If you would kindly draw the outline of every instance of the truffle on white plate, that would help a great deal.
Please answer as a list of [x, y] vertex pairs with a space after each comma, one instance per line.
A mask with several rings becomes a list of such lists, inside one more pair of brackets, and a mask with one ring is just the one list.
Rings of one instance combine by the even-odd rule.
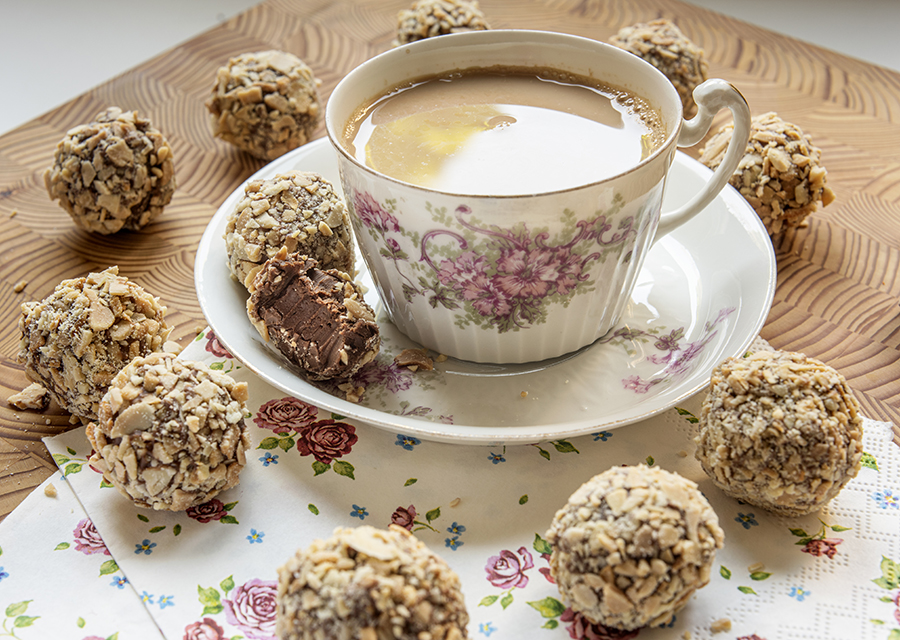
[[226, 250], [230, 272], [249, 289], [263, 263], [277, 254], [284, 247], [288, 254], [303, 254], [315, 259], [323, 269], [334, 268], [351, 274], [355, 272], [354, 242], [346, 205], [329, 180], [314, 172], [289, 171], [277, 174], [271, 178], [250, 181], [244, 188], [244, 194], [227, 218], [225, 234]]

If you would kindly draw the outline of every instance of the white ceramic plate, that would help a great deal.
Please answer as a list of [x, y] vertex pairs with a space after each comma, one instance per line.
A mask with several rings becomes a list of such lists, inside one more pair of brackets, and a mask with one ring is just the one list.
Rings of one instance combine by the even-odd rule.
[[[433, 372], [413, 372], [393, 365], [393, 356], [413, 344], [379, 313], [382, 353], [356, 377], [367, 389], [360, 404], [350, 402], [332, 384], [312, 383], [260, 337], [245, 315], [246, 290], [229, 274], [223, 237], [226, 219], [243, 193], [243, 185], [225, 200], [209, 224], [198, 246], [194, 277], [200, 304], [210, 327], [233, 356], [277, 389], [332, 412], [401, 434], [444, 442], [490, 444], [554, 441], [638, 422], [667, 409], [706, 386], [712, 368], [727, 357], [744, 353], [763, 326], [775, 289], [776, 266], [772, 245], [758, 216], [731, 186], [694, 219], [658, 242], [649, 254], [623, 318], [611, 334], [576, 353], [547, 362], [521, 365], [480, 365], [451, 359], [437, 364]], [[293, 169], [319, 172], [340, 188], [336, 158], [328, 140], [320, 139], [290, 152], [258, 171], [250, 180]], [[669, 178], [663, 210], [670, 210], [688, 200], [711, 174], [707, 168], [679, 152]], [[362, 259], [358, 255], [359, 280], [368, 287], [367, 300], [378, 312], [381, 306]]]

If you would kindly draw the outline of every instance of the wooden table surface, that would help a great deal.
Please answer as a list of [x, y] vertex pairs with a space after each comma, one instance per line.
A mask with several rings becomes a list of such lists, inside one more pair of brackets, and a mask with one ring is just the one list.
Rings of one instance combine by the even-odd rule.
[[[0, 519], [56, 469], [40, 438], [72, 428], [68, 415], [54, 405], [44, 413], [14, 410], [4, 399], [29, 384], [17, 361], [20, 303], [45, 298], [60, 281], [114, 265], [166, 304], [173, 338], [186, 345], [205, 324], [193, 286], [193, 258], [203, 230], [223, 199], [263, 164], [212, 137], [204, 104], [218, 67], [237, 54], [274, 48], [293, 52], [307, 62], [321, 81], [321, 98], [326, 101], [336, 83], [353, 67], [390, 47], [398, 11], [411, 5], [407, 0], [269, 0], [0, 137]], [[674, 0], [518, 0], [482, 0], [481, 6], [492, 27], [561, 31], [605, 41], [623, 26], [660, 17], [670, 18], [707, 53], [711, 77], [727, 78], [742, 90], [755, 115], [772, 110], [813, 136], [837, 199], [810, 218], [808, 227], [774, 240], [778, 269], [777, 292], [762, 336], [777, 348], [804, 352], [839, 369], [847, 378], [869, 418], [893, 422], [900, 443], [900, 308], [900, 74], [819, 48]], [[99, 236], [80, 231], [45, 191], [42, 175], [64, 133], [111, 105], [140, 110], [166, 135], [174, 151], [178, 191], [160, 219], [142, 232]], [[13, 288], [23, 280], [28, 284], [17, 294]]]

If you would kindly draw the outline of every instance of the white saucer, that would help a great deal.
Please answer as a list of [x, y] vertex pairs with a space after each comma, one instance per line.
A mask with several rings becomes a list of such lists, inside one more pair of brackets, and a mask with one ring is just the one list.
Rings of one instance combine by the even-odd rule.
[[[727, 357], [743, 354], [764, 325], [775, 290], [776, 264], [771, 242], [757, 215], [737, 192], [728, 186], [699, 216], [657, 242], [648, 256], [625, 314], [611, 335], [573, 354], [547, 362], [518, 365], [481, 365], [451, 359], [437, 364], [433, 372], [413, 372], [393, 366], [393, 356], [413, 344], [379, 313], [382, 341], [381, 356], [358, 374], [367, 388], [360, 404], [351, 403], [332, 385], [310, 382], [259, 336], [248, 320], [245, 308], [247, 292], [229, 273], [223, 236], [227, 217], [243, 193], [243, 184], [220, 206], [200, 241], [195, 262], [195, 281], [199, 301], [209, 325], [230, 352], [265, 381], [288, 394], [338, 414], [407, 436], [456, 443], [490, 444], [552, 441], [610, 429], [645, 419], [671, 407], [706, 386], [712, 368]], [[251, 179], [270, 177], [279, 172], [295, 169], [318, 172], [340, 187], [335, 153], [325, 138], [292, 151], [259, 170]], [[709, 169], [679, 152], [669, 177], [664, 209], [669, 211], [689, 199], [709, 177]], [[378, 311], [381, 305], [363, 261], [358, 257], [359, 280], [369, 288], [365, 298]]]

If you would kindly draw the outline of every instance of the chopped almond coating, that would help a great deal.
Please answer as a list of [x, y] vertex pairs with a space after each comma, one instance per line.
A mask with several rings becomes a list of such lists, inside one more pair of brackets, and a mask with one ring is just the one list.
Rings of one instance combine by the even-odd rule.
[[104, 478], [138, 506], [162, 510], [180, 511], [205, 503], [220, 492], [236, 485], [246, 461], [245, 453], [251, 446], [244, 418], [247, 413], [247, 384], [208, 368], [202, 363], [178, 360], [174, 354], [154, 353], [144, 357], [136, 358], [117, 374], [101, 403], [97, 422], [87, 425], [87, 436], [95, 452], [89, 462], [103, 474]]
[[674, 23], [665, 19], [659, 19], [646, 23], [641, 23], [622, 28], [610, 41], [614, 45], [638, 56], [658, 69], [670, 80], [680, 96], [685, 114], [690, 116], [697, 110], [693, 97], [693, 90], [707, 79], [708, 67], [703, 50], [686, 37]]
[[320, 118], [320, 103], [317, 91], [318, 82], [309, 66], [292, 53], [275, 50], [245, 53], [229, 60], [228, 64], [219, 69], [210, 96], [205, 104], [211, 115], [211, 125], [215, 135], [260, 159], [271, 160], [311, 140]]
[[44, 174], [44, 181], [51, 199], [57, 199], [78, 226], [86, 230], [103, 234], [112, 234], [122, 229], [139, 230], [160, 215], [171, 200], [176, 188], [172, 151], [165, 137], [150, 122], [135, 111], [123, 112], [119, 107], [112, 107], [96, 116], [95, 121], [69, 130], [57, 147], [53, 164]]
[[330, 539], [314, 541], [308, 548], [300, 550], [280, 568], [277, 595], [276, 633], [281, 640], [304, 640], [312, 638], [383, 640], [461, 640], [467, 637], [466, 626], [469, 619], [457, 574], [436, 554], [431, 551], [407, 530], [393, 524], [387, 531], [363, 525], [355, 528], [337, 528]]
[[102, 272], [64, 281], [57, 286], [52, 294], [40, 302], [23, 303], [19, 325], [21, 337], [18, 361], [24, 364], [27, 378], [44, 386], [60, 406], [76, 416], [91, 420], [96, 419], [99, 403], [114, 376], [132, 359], [161, 349], [170, 332], [165, 320], [166, 308], [137, 284], [118, 274], [118, 267], [111, 267]]
[[[821, 150], [812, 144], [812, 139], [797, 126], [783, 120], [774, 111], [752, 118], [750, 137], [744, 155], [730, 181], [756, 211], [771, 237], [801, 225], [809, 215], [816, 211], [819, 204], [824, 207], [834, 201], [835, 195], [826, 184], [827, 172], [820, 162]], [[727, 124], [712, 136], [701, 151], [700, 161], [711, 169], [717, 168], [722, 160], [733, 133], [733, 124]]]
[[315, 258], [323, 269], [332, 268], [354, 274], [354, 243], [346, 206], [342, 197], [337, 194], [331, 182], [314, 172], [289, 171], [269, 179], [252, 181], [244, 188], [244, 195], [227, 219], [225, 240], [230, 272], [248, 289], [264, 263], [284, 248], [287, 255], [300, 254]]
[[621, 630], [665, 624], [686, 604], [695, 591], [708, 583], [716, 549], [722, 548], [724, 536], [715, 513], [695, 484], [679, 475], [655, 467], [614, 467], [588, 481], [571, 496], [566, 506], [557, 512], [546, 537], [553, 548], [550, 560], [551, 571], [566, 604], [592, 622]]
[[392, 44], [397, 46], [432, 37], [465, 31], [486, 30], [490, 28], [476, 0], [417, 0], [409, 9], [398, 12], [396, 37]]
[[713, 482], [728, 495], [784, 516], [805, 515], [820, 508], [835, 496], [860, 469], [862, 454], [862, 418], [859, 405], [840, 373], [819, 361], [797, 353], [781, 351], [760, 351], [743, 358], [729, 358], [712, 371], [709, 391], [699, 415], [696, 456]]

